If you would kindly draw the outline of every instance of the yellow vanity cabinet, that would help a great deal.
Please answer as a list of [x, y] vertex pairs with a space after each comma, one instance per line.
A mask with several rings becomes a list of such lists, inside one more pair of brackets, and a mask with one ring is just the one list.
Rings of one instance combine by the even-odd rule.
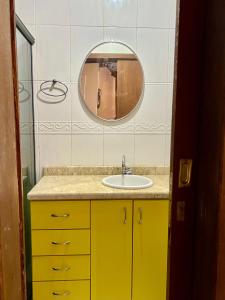
[[128, 200], [104, 200], [102, 201], [92, 201], [91, 204], [91, 300], [131, 300], [131, 285], [132, 263], [132, 201]]
[[133, 279], [132, 296], [133, 300], [148, 300], [152, 299], [157, 300], [166, 300], [167, 267], [168, 237], [169, 201], [165, 200], [150, 200], [138, 201], [138, 200], [134, 202], [133, 238]]
[[83, 200], [59, 201], [55, 200], [47, 201], [31, 200], [32, 248], [33, 300], [48, 300], [64, 298], [70, 300], [166, 300], [167, 262], [169, 200], [118, 200]]

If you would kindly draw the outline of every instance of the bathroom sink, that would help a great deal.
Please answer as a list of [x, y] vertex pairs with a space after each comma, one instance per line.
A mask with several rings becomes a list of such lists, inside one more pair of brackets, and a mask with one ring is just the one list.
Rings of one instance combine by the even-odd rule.
[[109, 176], [103, 179], [102, 182], [105, 185], [109, 187], [120, 189], [142, 189], [150, 187], [153, 185], [153, 181], [150, 179], [143, 176], [133, 175], [112, 175], [114, 176]]

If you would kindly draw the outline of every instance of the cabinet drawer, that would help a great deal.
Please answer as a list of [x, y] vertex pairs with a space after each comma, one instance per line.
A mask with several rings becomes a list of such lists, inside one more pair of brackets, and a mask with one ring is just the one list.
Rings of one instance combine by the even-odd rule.
[[86, 228], [90, 228], [90, 201], [32, 201], [31, 204], [31, 223], [32, 229], [65, 229]]
[[90, 281], [88, 280], [84, 280], [82, 281], [72, 281], [50, 282], [33, 282], [33, 300], [52, 300], [59, 299], [74, 300], [90, 300]]
[[32, 265], [33, 273], [33, 281], [43, 281], [66, 280], [77, 280], [90, 279], [90, 255], [84, 255], [82, 256], [50, 256], [34, 257], [32, 258], [33, 266]]
[[49, 255], [69, 255], [86, 254], [90, 254], [90, 229], [80, 229], [75, 230], [32, 230], [32, 256]]

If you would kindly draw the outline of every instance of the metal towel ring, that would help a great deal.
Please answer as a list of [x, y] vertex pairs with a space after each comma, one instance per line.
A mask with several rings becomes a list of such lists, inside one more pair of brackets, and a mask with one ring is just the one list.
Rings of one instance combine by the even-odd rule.
[[[68, 87], [63, 83], [57, 80], [53, 79], [53, 80], [44, 81], [40, 86], [40, 92], [44, 93], [45, 95], [53, 97], [62, 97], [62, 96], [66, 97], [68, 91]], [[54, 95], [50, 93], [46, 92], [46, 90], [50, 91], [57, 90], [63, 92], [60, 94]], [[62, 87], [56, 87], [56, 84], [60, 85]], [[51, 83], [51, 85], [48, 84]]]

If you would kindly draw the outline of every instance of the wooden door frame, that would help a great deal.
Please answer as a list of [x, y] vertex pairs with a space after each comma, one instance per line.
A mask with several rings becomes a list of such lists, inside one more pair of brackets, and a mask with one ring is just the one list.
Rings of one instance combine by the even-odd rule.
[[[201, 72], [202, 68], [202, 52], [204, 32], [204, 1], [200, 0], [180, 0], [177, 9], [176, 47], [175, 60], [174, 94], [173, 107], [172, 136], [171, 155], [171, 211], [169, 261], [168, 284], [168, 299], [192, 300], [194, 252], [194, 243], [196, 200], [196, 185], [198, 158], [199, 118]], [[193, 159], [192, 181], [190, 187], [179, 188], [179, 179], [180, 159]], [[179, 206], [184, 215], [178, 218]]]
[[20, 162], [19, 129], [18, 94], [17, 65], [16, 50], [15, 19], [14, 0], [0, 0], [1, 13], [0, 24], [0, 100], [1, 104], [0, 115], [0, 141], [1, 145], [0, 162], [0, 300], [6, 300], [13, 299], [20, 300], [24, 300], [26, 291], [25, 286], [24, 259], [23, 226], [22, 203], [21, 166]]

